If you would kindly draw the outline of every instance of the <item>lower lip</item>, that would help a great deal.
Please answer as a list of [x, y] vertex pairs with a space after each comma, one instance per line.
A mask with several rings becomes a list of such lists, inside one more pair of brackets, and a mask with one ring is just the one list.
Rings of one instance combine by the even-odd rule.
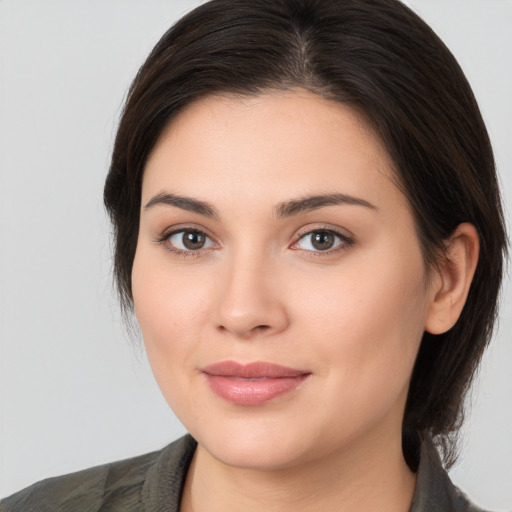
[[255, 379], [250, 379], [211, 375], [205, 374], [207, 381], [211, 388], [217, 395], [226, 400], [237, 405], [249, 405], [247, 406], [261, 405], [298, 388], [310, 374], [306, 374], [290, 377]]

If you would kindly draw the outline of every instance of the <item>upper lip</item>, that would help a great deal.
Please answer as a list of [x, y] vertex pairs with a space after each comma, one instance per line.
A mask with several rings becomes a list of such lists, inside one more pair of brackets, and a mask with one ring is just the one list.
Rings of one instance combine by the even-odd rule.
[[234, 361], [222, 361], [207, 366], [201, 369], [203, 373], [214, 376], [232, 377], [239, 378], [277, 378], [296, 377], [308, 374], [312, 372], [283, 366], [268, 362], [259, 361], [246, 364], [242, 364]]

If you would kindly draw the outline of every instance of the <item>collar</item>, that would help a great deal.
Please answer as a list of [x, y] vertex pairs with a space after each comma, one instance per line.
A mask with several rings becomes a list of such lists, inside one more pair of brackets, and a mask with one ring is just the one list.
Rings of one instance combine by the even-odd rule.
[[420, 461], [417, 474], [417, 483], [410, 512], [483, 512], [482, 510], [471, 504], [467, 498], [451, 481], [445, 469], [444, 469], [437, 450], [431, 438], [426, 436], [421, 442]]
[[[142, 505], [141, 509], [145, 512], [179, 512], [181, 497], [188, 469], [198, 443], [188, 434], [161, 450], [156, 462], [149, 471], [142, 490]], [[467, 498], [451, 481], [442, 464], [437, 450], [429, 436], [422, 439], [420, 454], [420, 461], [417, 474], [417, 483], [410, 512], [484, 512], [469, 502]]]

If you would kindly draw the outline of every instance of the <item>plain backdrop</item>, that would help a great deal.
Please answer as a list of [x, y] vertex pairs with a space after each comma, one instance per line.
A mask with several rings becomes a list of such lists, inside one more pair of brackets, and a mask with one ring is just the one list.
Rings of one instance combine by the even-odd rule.
[[[173, 21], [200, 2], [196, 1], [147, 0], [0, 0], [0, 495], [5, 496], [40, 479], [157, 449], [185, 432], [160, 395], [142, 352], [125, 335], [112, 291], [109, 229], [102, 205], [102, 188], [119, 113], [126, 89], [147, 53]], [[505, 0], [412, 0], [408, 2], [436, 30], [458, 58], [474, 88], [494, 143], [510, 225], [512, 202], [512, 2]], [[472, 410], [465, 428], [461, 462], [451, 473], [453, 479], [479, 503], [493, 510], [512, 510], [512, 351], [509, 334], [512, 329], [512, 287], [508, 278], [502, 300], [499, 330], [488, 353], [472, 395]]]

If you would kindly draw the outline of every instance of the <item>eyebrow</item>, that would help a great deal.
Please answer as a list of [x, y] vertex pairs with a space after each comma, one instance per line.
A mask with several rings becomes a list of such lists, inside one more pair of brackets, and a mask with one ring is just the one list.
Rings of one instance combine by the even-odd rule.
[[[328, 206], [337, 205], [351, 205], [364, 207], [374, 210], [379, 210], [376, 206], [366, 200], [349, 195], [337, 193], [332, 194], [316, 195], [293, 199], [277, 205], [274, 211], [274, 215], [278, 218], [283, 218], [306, 213]], [[160, 193], [151, 198], [143, 209], [147, 210], [157, 205], [162, 205], [173, 206], [184, 210], [193, 212], [216, 220], [220, 219], [220, 213], [214, 206], [204, 201], [189, 197], [181, 196], [170, 193]]]
[[160, 193], [155, 196], [146, 204], [144, 209], [147, 210], [157, 205], [164, 205], [177, 207], [184, 210], [194, 212], [207, 217], [215, 219], [219, 219], [220, 215], [217, 209], [208, 203], [194, 198], [181, 196], [169, 193]]
[[366, 200], [349, 195], [337, 193], [332, 194], [308, 196], [288, 201], [277, 206], [275, 213], [278, 218], [282, 218], [310, 212], [327, 206], [338, 205], [351, 205], [360, 206], [374, 210], [379, 210], [376, 206]]

